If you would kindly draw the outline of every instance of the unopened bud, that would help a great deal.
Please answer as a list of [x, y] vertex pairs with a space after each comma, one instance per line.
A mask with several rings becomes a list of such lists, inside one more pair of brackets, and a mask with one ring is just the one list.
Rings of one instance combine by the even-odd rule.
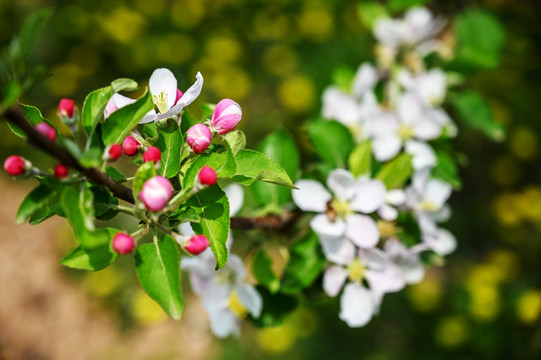
[[182, 98], [183, 94], [183, 92], [179, 89], [177, 88], [175, 103], [174, 105], [176, 105], [181, 98]]
[[61, 179], [66, 178], [69, 174], [69, 170], [65, 165], [61, 164], [58, 164], [54, 166], [54, 176], [59, 179]]
[[121, 145], [117, 144], [113, 144], [108, 146], [105, 150], [105, 154], [104, 159], [107, 160], [114, 161], [118, 159], [122, 156], [122, 149]]
[[235, 129], [237, 125], [241, 119], [242, 115], [242, 110], [240, 106], [234, 101], [230, 99], [222, 99], [216, 106], [212, 115], [211, 122], [211, 127], [213, 131], [220, 135], [226, 134]]
[[35, 130], [47, 138], [51, 141], [55, 141], [56, 139], [56, 131], [52, 126], [45, 122], [40, 122], [35, 126]]
[[199, 172], [198, 176], [199, 182], [203, 185], [211, 186], [212, 185], [216, 184], [217, 179], [217, 175], [214, 169], [210, 167], [206, 166], [203, 166]]
[[150, 146], [145, 152], [142, 157], [144, 162], [151, 162], [151, 161], [155, 163], [159, 162], [161, 159], [161, 152], [158, 148], [154, 146]]
[[4, 162], [4, 168], [7, 173], [12, 176], [18, 176], [26, 174], [29, 168], [31, 168], [31, 164], [27, 161], [21, 157], [16, 155], [10, 155]]
[[184, 245], [184, 249], [194, 255], [197, 255], [201, 253], [207, 249], [209, 245], [209, 241], [205, 235], [194, 235], [187, 240]]
[[151, 211], [157, 212], [162, 210], [166, 205], [171, 198], [173, 193], [173, 188], [171, 184], [167, 178], [160, 176], [156, 176], [146, 181], [139, 195], [147, 209]]
[[129, 235], [126, 233], [122, 232], [115, 235], [112, 241], [112, 246], [114, 251], [123, 255], [127, 254], [133, 251], [133, 250], [135, 246], [135, 242], [133, 238]]
[[206, 125], [200, 124], [196, 124], [190, 128], [187, 132], [187, 141], [189, 145], [196, 154], [198, 154], [205, 150], [209, 145], [211, 141], [212, 137], [211, 131]]
[[129, 156], [133, 156], [137, 154], [139, 152], [139, 148], [140, 144], [135, 138], [131, 136], [127, 136], [124, 140], [122, 144], [122, 148], [125, 154]]
[[65, 117], [69, 119], [72, 119], [74, 115], [75, 109], [75, 104], [73, 100], [64, 98], [60, 100], [58, 109], [58, 113], [59, 113], [61, 117]]

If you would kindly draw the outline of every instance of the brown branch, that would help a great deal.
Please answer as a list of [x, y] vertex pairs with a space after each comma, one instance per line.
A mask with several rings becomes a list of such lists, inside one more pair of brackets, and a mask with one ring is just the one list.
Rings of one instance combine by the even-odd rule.
[[258, 228], [258, 229], [273, 230], [280, 230], [284, 229], [290, 225], [299, 215], [299, 213], [295, 211], [284, 211], [283, 215], [271, 215], [260, 217], [253, 218], [247, 217], [232, 217], [230, 222], [231, 228], [243, 230], [248, 230]]
[[113, 194], [118, 198], [126, 201], [132, 204], [135, 202], [132, 191], [128, 188], [122, 185], [117, 183], [107, 175], [95, 168], [89, 168], [85, 167], [70, 153], [54, 142], [52, 142], [40, 133], [36, 131], [24, 116], [19, 106], [13, 106], [4, 113], [5, 118], [22, 130], [26, 135], [30, 143], [48, 154], [54, 158], [58, 159], [61, 163], [79, 172], [88, 178], [92, 183], [109, 188]]

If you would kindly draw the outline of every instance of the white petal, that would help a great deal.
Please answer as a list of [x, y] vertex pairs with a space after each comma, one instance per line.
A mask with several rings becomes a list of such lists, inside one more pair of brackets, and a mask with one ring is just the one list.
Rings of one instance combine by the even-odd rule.
[[399, 125], [398, 120], [395, 113], [386, 111], [379, 114], [374, 120], [372, 127], [372, 135], [376, 138], [380, 138], [391, 136], [396, 134]]
[[128, 105], [136, 102], [136, 99], [132, 99], [130, 98], [117, 93], [116, 93], [112, 95], [112, 100], [115, 106], [119, 109]]
[[324, 274], [323, 281], [323, 289], [329, 296], [334, 297], [339, 293], [343, 286], [348, 276], [347, 270], [340, 266], [333, 265], [327, 268]]
[[416, 284], [422, 281], [425, 275], [425, 269], [423, 265], [420, 261], [416, 255], [416, 257], [412, 256], [410, 259], [400, 264], [400, 267], [403, 272], [405, 280], [407, 284]]
[[242, 303], [255, 318], [259, 318], [262, 308], [262, 300], [261, 295], [257, 292], [253, 286], [245, 283], [237, 284], [235, 290], [240, 302]]
[[235, 254], [229, 254], [229, 256], [226, 265], [220, 271], [228, 271], [235, 275], [235, 279], [237, 283], [242, 283], [246, 276], [246, 270], [243, 262], [240, 257]]
[[211, 330], [213, 334], [220, 338], [224, 338], [230, 335], [240, 336], [240, 321], [229, 309], [225, 308], [223, 309], [215, 309], [207, 310], [209, 317]]
[[367, 324], [374, 314], [374, 302], [370, 291], [363, 286], [355, 283], [347, 284], [341, 297], [340, 304], [341, 305], [339, 317], [351, 327], [361, 327]]
[[343, 236], [346, 230], [346, 225], [341, 219], [337, 219], [333, 222], [329, 221], [328, 216], [321, 214], [316, 216], [311, 220], [310, 224], [313, 231], [320, 235], [326, 236], [339, 237]]
[[400, 138], [394, 134], [390, 134], [389, 136], [381, 137], [374, 138], [372, 142], [372, 146], [376, 159], [380, 161], [386, 161], [391, 159], [398, 154], [402, 146], [402, 142]]
[[325, 212], [327, 208], [327, 203], [332, 199], [331, 195], [322, 184], [314, 180], [300, 180], [295, 183], [295, 186], [299, 189], [293, 189], [292, 192], [293, 201], [300, 209], [304, 211]]
[[351, 215], [347, 217], [346, 222], [347, 226], [346, 235], [353, 243], [362, 248], [371, 248], [377, 245], [379, 238], [379, 231], [376, 223], [371, 217], [364, 215]]
[[355, 95], [360, 96], [366, 92], [374, 87], [378, 79], [378, 75], [375, 67], [368, 63], [363, 63], [358, 69], [356, 73], [355, 77], [353, 81], [353, 91]]
[[[200, 95], [202, 88], [204, 80], [200, 72], [196, 73], [196, 81], [183, 95], [176, 104], [168, 110], [165, 114], [157, 115], [153, 121], [158, 121], [164, 119], [174, 116], [181, 112], [183, 108], [189, 105]], [[173, 104], [176, 99], [176, 88], [173, 99]]]
[[412, 125], [420, 121], [423, 115], [423, 108], [422, 103], [419, 97], [415, 93], [409, 92], [403, 94], [399, 99], [397, 106], [397, 112], [401, 123], [407, 125]]
[[394, 261], [397, 259], [403, 258], [408, 256], [408, 250], [407, 248], [402, 242], [395, 238], [391, 238], [386, 241], [384, 248], [385, 252], [389, 257], [391, 259]]
[[236, 183], [232, 183], [225, 187], [224, 191], [228, 197], [230, 209], [230, 216], [234, 216], [242, 207], [244, 202], [244, 192], [242, 186]]
[[384, 204], [377, 212], [378, 214], [383, 220], [390, 221], [396, 220], [398, 216], [398, 210], [390, 205]]
[[344, 265], [349, 264], [354, 259], [355, 253], [355, 246], [347, 238], [343, 237], [333, 237], [329, 236], [319, 235], [319, 239], [322, 246], [323, 251], [327, 259], [332, 262], [337, 264]]
[[386, 190], [384, 184], [378, 180], [362, 180], [357, 183], [355, 190], [355, 198], [350, 203], [350, 205], [353, 210], [365, 213], [370, 213], [375, 211], [383, 205], [386, 194]]
[[428, 246], [435, 252], [439, 255], [445, 256], [455, 251], [457, 245], [456, 238], [450, 232], [445, 229], [438, 229], [436, 236], [426, 236], [422, 238]]
[[432, 167], [436, 164], [437, 160], [436, 156], [433, 149], [427, 144], [423, 142], [411, 140], [405, 143], [405, 151], [413, 156], [412, 164], [415, 170], [420, 170], [428, 167]]
[[379, 271], [367, 270], [365, 276], [370, 286], [370, 289], [376, 294], [382, 294], [400, 291], [400, 290], [404, 288], [406, 284], [405, 280], [404, 275], [399, 267], [393, 264], [389, 263], [385, 267], [383, 271]]
[[419, 80], [419, 85], [418, 90], [425, 103], [430, 106], [440, 105], [445, 96], [446, 86], [446, 80], [445, 73], [440, 69], [435, 68], [429, 71], [425, 74]]
[[374, 28], [374, 34], [378, 41], [386, 45], [394, 46], [399, 44], [402, 40], [401, 36], [400, 31], [401, 24], [394, 20], [387, 18], [383, 18], [376, 20]]
[[451, 195], [452, 189], [451, 185], [437, 179], [432, 179], [427, 182], [425, 193], [425, 201], [427, 200], [431, 202], [438, 210], [441, 208]]
[[336, 87], [329, 87], [324, 91], [322, 99], [323, 106], [322, 109], [322, 115], [326, 118], [338, 121], [347, 126], [359, 123], [360, 112], [359, 114], [359, 105], [354, 98], [346, 94]]
[[329, 188], [336, 196], [340, 200], [349, 200], [354, 196], [356, 183], [355, 179], [352, 174], [348, 171], [344, 169], [337, 169], [330, 172], [327, 182]]
[[195, 233], [192, 228], [191, 225], [191, 223], [187, 222], [183, 223], [181, 223], [178, 228], [179, 228], [179, 232], [184, 235], [195, 235]]
[[[167, 112], [174, 104], [176, 99], [177, 87], [177, 80], [174, 75], [169, 69], [163, 68], [157, 68], [152, 74], [149, 80], [149, 88], [151, 93], [153, 97], [154, 103], [158, 106], [159, 110], [163, 113]], [[162, 98], [165, 100], [165, 104], [161, 105], [157, 100], [158, 98]]]
[[406, 195], [403, 189], [392, 189], [387, 192], [385, 199], [386, 202], [392, 205], [398, 206], [403, 205], [406, 201]]
[[362, 263], [366, 265], [367, 268], [372, 270], [379, 271], [383, 271], [389, 262], [387, 254], [377, 247], [372, 249], [363, 249], [360, 252], [359, 257]]

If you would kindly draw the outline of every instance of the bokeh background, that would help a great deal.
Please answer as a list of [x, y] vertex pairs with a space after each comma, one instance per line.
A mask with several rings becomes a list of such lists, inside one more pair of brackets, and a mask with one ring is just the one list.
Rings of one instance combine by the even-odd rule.
[[[36, 227], [14, 225], [16, 208], [34, 182], [12, 182], [5, 173], [0, 174], [0, 359], [348, 359], [541, 359], [541, 196], [540, 137], [541, 51], [540, 2], [535, 0], [432, 1], [430, 9], [451, 19], [466, 9], [476, 8], [491, 12], [502, 23], [506, 39], [498, 67], [468, 73], [465, 87], [479, 91], [490, 101], [496, 120], [506, 127], [507, 139], [495, 144], [478, 132], [462, 127], [455, 148], [463, 154], [461, 173], [463, 185], [450, 201], [454, 213], [448, 225], [459, 241], [458, 249], [443, 266], [432, 269], [422, 283], [386, 297], [379, 316], [363, 329], [351, 329], [338, 319], [338, 300], [309, 295], [281, 326], [259, 329], [247, 320], [240, 339], [216, 340], [209, 331], [207, 318], [196, 297], [188, 295], [186, 312], [180, 324], [169, 319], [141, 290], [128, 257], [101, 272], [85, 273], [62, 268], [57, 262], [73, 243], [71, 228], [61, 219], [50, 220]], [[216, 102], [225, 97], [237, 100], [245, 110], [241, 128], [248, 134], [248, 146], [254, 147], [262, 137], [280, 125], [288, 129], [303, 146], [302, 123], [319, 114], [321, 91], [332, 82], [333, 70], [340, 66], [354, 70], [362, 61], [373, 59], [374, 39], [358, 17], [358, 1], [169, 0], [0, 0], [0, 43], [6, 43], [30, 13], [45, 6], [55, 9], [33, 52], [32, 62], [46, 64], [51, 76], [31, 89], [22, 101], [39, 107], [49, 120], [56, 121], [56, 107], [61, 97], [73, 98], [80, 107], [87, 93], [121, 76], [136, 79], [144, 90], [148, 78], [155, 67], [169, 67], [177, 76], [182, 90], [193, 84], [197, 70], [206, 78], [201, 101]], [[1, 122], [0, 156], [18, 153], [53, 166], [51, 162], [30, 149]]]

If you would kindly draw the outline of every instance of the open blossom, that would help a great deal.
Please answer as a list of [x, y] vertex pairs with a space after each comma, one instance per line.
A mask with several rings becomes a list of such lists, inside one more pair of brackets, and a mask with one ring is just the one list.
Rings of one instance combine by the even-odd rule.
[[334, 196], [319, 182], [312, 180], [299, 180], [295, 185], [299, 190], [292, 190], [293, 201], [302, 211], [311, 211], [321, 213], [314, 217], [310, 223], [312, 230], [318, 235], [327, 259], [342, 264], [349, 262], [354, 244], [362, 248], [372, 248], [379, 242], [379, 231], [375, 222], [371, 217], [362, 214], [369, 214], [379, 209], [384, 203], [386, 193], [385, 186], [378, 180], [356, 180], [351, 173], [342, 169], [338, 169], [331, 172], [328, 178], [327, 185], [333, 191]]
[[234, 101], [230, 99], [222, 99], [216, 106], [213, 112], [211, 119], [211, 130], [216, 132], [218, 135], [222, 135], [226, 134], [235, 129], [242, 117], [242, 110], [240, 106]]
[[[377, 311], [379, 307], [384, 294], [399, 291], [405, 286], [405, 277], [399, 268], [389, 260], [388, 256], [382, 251], [378, 249], [369, 249], [367, 250], [359, 250], [355, 255], [355, 249], [349, 258], [353, 259], [344, 266], [332, 265], [325, 271], [323, 282], [324, 291], [331, 297], [338, 295], [341, 289], [344, 288], [340, 301], [340, 312], [339, 317], [351, 327], [361, 327], [367, 324]], [[368, 283], [369, 288], [365, 287], [363, 280]]]
[[145, 182], [141, 191], [139, 195], [147, 209], [155, 212], [160, 211], [166, 206], [168, 202], [171, 198], [173, 193], [173, 188], [169, 180], [161, 176], [155, 176]]
[[420, 282], [423, 280], [425, 273], [425, 269], [420, 259], [420, 253], [428, 248], [422, 244], [415, 245], [411, 248], [407, 248], [402, 242], [395, 238], [390, 238], [385, 242], [384, 250], [389, 259], [397, 266], [399, 267], [403, 274], [407, 284], [415, 284]]

